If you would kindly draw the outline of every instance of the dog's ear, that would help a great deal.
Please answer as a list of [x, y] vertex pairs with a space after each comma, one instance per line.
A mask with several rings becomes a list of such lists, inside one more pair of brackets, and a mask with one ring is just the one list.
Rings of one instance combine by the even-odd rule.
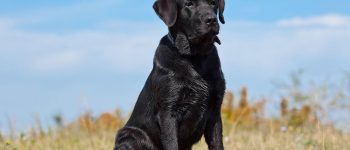
[[219, 0], [219, 18], [221, 23], [224, 24], [225, 24], [225, 21], [223, 13], [224, 12], [225, 4], [225, 0]]
[[153, 8], [158, 16], [161, 18], [168, 27], [172, 27], [175, 23], [177, 18], [177, 7], [176, 0], [158, 0], [154, 3]]

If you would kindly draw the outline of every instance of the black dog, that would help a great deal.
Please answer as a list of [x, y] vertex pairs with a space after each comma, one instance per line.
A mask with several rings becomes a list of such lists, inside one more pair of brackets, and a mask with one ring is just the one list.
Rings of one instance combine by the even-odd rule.
[[132, 114], [125, 127], [120, 130], [117, 135], [116, 140], [115, 150], [190, 150], [193, 144], [197, 142], [204, 136], [210, 150], [223, 150], [222, 135], [222, 123], [220, 115], [220, 110], [225, 89], [225, 83], [216, 47], [214, 45], [215, 42], [221, 44], [217, 36], [219, 32], [218, 14], [221, 22], [224, 23], [223, 10], [224, 12], [224, 0], [157, 0], [153, 6], [157, 14], [165, 23], [169, 28], [169, 34], [161, 39], [160, 43], [156, 51], [152, 70], [139, 97]]

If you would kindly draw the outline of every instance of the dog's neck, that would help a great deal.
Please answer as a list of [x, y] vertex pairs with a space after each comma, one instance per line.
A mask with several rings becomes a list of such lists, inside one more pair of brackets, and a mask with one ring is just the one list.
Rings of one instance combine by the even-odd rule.
[[194, 44], [190, 42], [185, 34], [181, 32], [169, 32], [167, 36], [173, 46], [176, 47], [176, 48], [180, 54], [180, 55], [187, 56], [205, 55], [209, 53], [213, 48], [214, 46], [214, 42], [212, 43], [205, 43], [207, 44], [202, 43], [198, 44]]

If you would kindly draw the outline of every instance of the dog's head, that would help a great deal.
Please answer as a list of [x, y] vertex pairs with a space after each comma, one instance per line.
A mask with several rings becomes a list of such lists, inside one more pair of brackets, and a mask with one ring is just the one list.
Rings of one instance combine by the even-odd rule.
[[158, 16], [160, 17], [169, 28], [170, 31], [172, 32], [185, 34], [190, 43], [194, 44], [203, 43], [210, 43], [219, 42], [216, 35], [219, 33], [219, 29], [218, 16], [221, 23], [225, 23], [223, 14], [225, 5], [225, 0], [158, 0], [154, 3], [153, 7]]

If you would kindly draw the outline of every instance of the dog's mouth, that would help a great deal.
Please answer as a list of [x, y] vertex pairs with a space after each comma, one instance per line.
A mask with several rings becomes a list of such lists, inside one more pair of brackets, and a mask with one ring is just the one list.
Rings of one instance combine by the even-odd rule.
[[210, 44], [216, 42], [220, 43], [219, 44], [221, 43], [217, 41], [217, 36], [219, 32], [216, 30], [208, 30], [210, 31], [196, 36], [192, 35], [188, 35], [188, 38], [191, 43], [198, 44]]

